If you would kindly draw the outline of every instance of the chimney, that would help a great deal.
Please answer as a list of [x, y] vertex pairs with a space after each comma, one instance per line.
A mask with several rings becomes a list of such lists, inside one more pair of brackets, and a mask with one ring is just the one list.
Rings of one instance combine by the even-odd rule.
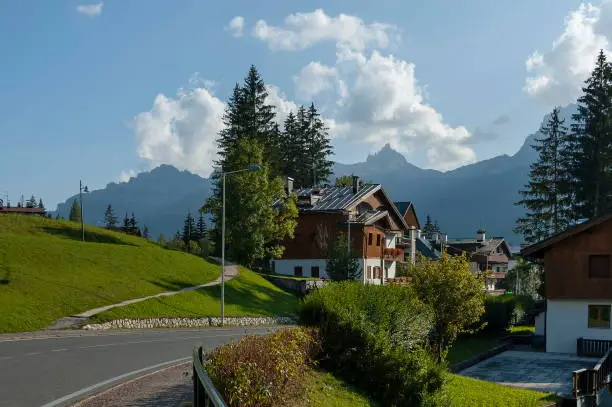
[[444, 243], [446, 244], [448, 241], [448, 236], [446, 233], [444, 236]]
[[420, 240], [421, 236], [421, 231], [419, 228], [417, 231], [417, 238], [419, 238]]
[[294, 179], [291, 177], [287, 176], [286, 178], [285, 176], [285, 191], [287, 194], [291, 194], [293, 191], [293, 185]]
[[416, 237], [417, 231], [415, 227], [411, 227], [410, 230], [410, 241], [411, 245], [410, 252], [410, 261], [413, 266], [415, 264], [416, 252]]
[[358, 193], [360, 188], [359, 177], [354, 175], [352, 177], [352, 182], [353, 194], [357, 194]]
[[485, 242], [486, 238], [486, 230], [484, 229], [480, 229], [476, 232], [478, 236], [477, 240], [480, 242]]

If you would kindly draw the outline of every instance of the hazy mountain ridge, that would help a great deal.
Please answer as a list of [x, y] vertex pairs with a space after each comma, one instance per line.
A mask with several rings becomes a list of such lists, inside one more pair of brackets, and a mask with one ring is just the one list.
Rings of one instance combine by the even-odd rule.
[[[519, 192], [528, 180], [529, 166], [538, 156], [531, 146], [539, 133], [535, 132], [528, 137], [517, 153], [511, 156], [504, 154], [446, 172], [420, 168], [408, 162], [404, 156], [387, 145], [376, 153], [368, 156], [365, 162], [350, 164], [335, 163], [334, 176], [355, 174], [367, 181], [381, 183], [393, 200], [409, 200], [414, 202], [417, 214], [422, 222], [427, 214], [438, 220], [443, 231], [451, 237], [473, 236], [478, 228], [485, 227], [489, 235], [504, 236], [513, 244], [520, 244], [520, 237], [513, 233], [515, 220], [523, 214], [523, 209], [515, 204], [519, 199]], [[155, 238], [161, 233], [167, 236], [171, 235], [181, 228], [187, 211], [197, 212], [211, 192], [211, 180], [168, 165], [162, 165], [152, 170], [139, 174], [125, 183], [110, 183], [103, 189], [84, 195], [84, 219], [89, 224], [102, 226], [107, 205], [111, 203], [117, 216], [122, 219], [125, 212], [134, 212], [141, 226], [146, 224]], [[59, 214], [67, 218], [72, 201], [77, 195], [67, 199], [65, 203], [58, 205]], [[565, 118], [567, 127], [577, 106], [571, 105], [561, 110], [561, 116]]]

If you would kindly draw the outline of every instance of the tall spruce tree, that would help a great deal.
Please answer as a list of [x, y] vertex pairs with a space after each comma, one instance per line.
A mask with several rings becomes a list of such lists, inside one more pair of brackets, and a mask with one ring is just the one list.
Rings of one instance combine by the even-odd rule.
[[75, 222], [79, 222], [81, 221], [81, 217], [80, 206], [77, 200], [78, 199], [74, 199], [70, 210], [69, 216], [69, 220]]
[[109, 203], [106, 210], [104, 215], [105, 223], [105, 227], [109, 229], [115, 228], [117, 224], [118, 220], [111, 205]]
[[184, 243], [187, 249], [190, 241], [197, 241], [197, 229], [195, 224], [195, 220], [191, 214], [191, 212], [188, 212], [186, 217], [184, 221], [183, 232], [181, 238]]
[[426, 214], [426, 220], [422, 230], [422, 233], [425, 238], [430, 241], [433, 241], [434, 235], [434, 225], [431, 218], [430, 214]]
[[575, 208], [576, 218], [590, 218], [598, 216], [612, 208], [612, 64], [608, 62], [602, 49], [597, 58], [594, 70], [582, 89], [584, 93], [578, 100], [578, 112], [572, 117], [573, 121], [572, 128], [573, 134], [569, 150], [571, 159], [572, 175], [574, 179]]
[[140, 229], [139, 229], [137, 220], [136, 220], [134, 212], [133, 211], [129, 220], [129, 232], [127, 232], [131, 234], [140, 236], [141, 234]]
[[130, 219], [127, 212], [126, 211], [123, 219], [122, 226], [121, 228], [124, 233], [130, 233]]
[[[148, 239], [150, 238], [150, 233], [147, 225], [145, 224], [142, 231], [142, 236], [143, 238]], [[161, 238], [164, 235], [160, 235]]]
[[199, 242], [202, 239], [206, 238], [208, 233], [207, 232], [207, 228], [206, 223], [204, 217], [204, 216], [200, 211], [200, 213], [196, 226], [196, 237], [195, 241]]
[[535, 139], [536, 143], [532, 146], [539, 154], [538, 160], [530, 165], [529, 182], [525, 185], [525, 189], [518, 192], [523, 198], [515, 205], [522, 205], [526, 210], [526, 215], [517, 220], [516, 232], [522, 234], [526, 243], [534, 243], [564, 230], [573, 222], [572, 199], [571, 200], [572, 182], [567, 156], [568, 130], [563, 121], [559, 116], [559, 108], [555, 108], [547, 122], [543, 124], [539, 132], [541, 136]]
[[44, 204], [42, 200], [42, 198], [40, 198], [38, 204], [38, 206], [36, 206], [40, 209], [43, 209], [44, 211], [45, 207]]
[[306, 112], [306, 119], [308, 123], [306, 150], [310, 165], [314, 182], [320, 183], [328, 181], [332, 173], [333, 163], [329, 158], [333, 153], [333, 149], [327, 128], [321, 118], [313, 102]]
[[[226, 202], [226, 219], [227, 231], [226, 242], [229, 247], [228, 254], [238, 261], [251, 266], [259, 266], [266, 256], [274, 257], [283, 252], [279, 243], [286, 235], [293, 232], [297, 212], [293, 198], [289, 199], [284, 198], [282, 181], [278, 176], [281, 172], [280, 146], [281, 134], [275, 119], [274, 107], [266, 103], [268, 93], [264, 83], [255, 67], [251, 66], [243, 85], [236, 85], [228, 102], [223, 116], [224, 128], [220, 132], [217, 140], [218, 152], [218, 159], [215, 163], [216, 169], [213, 174], [214, 184], [213, 194], [207, 201], [202, 210], [212, 214], [214, 226], [211, 234], [215, 241], [215, 247], [219, 252], [221, 248], [221, 200], [222, 190], [220, 172], [225, 172], [244, 169], [252, 164], [261, 164], [261, 171], [235, 174], [227, 177]], [[280, 213], [273, 211], [272, 204], [279, 198], [285, 199]]]

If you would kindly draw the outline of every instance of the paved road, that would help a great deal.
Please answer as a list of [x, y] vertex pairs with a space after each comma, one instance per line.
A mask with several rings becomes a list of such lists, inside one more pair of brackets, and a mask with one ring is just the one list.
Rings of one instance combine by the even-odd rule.
[[46, 337], [39, 334], [32, 338], [13, 339], [5, 336], [0, 336], [0, 406], [21, 407], [43, 406], [47, 407], [68, 405], [88, 395], [109, 387], [121, 381], [141, 375], [149, 368], [161, 368], [164, 363], [190, 357], [194, 345], [201, 344], [210, 349], [244, 335], [268, 332], [268, 328], [244, 328], [218, 328], [89, 333], [78, 336], [73, 332]]

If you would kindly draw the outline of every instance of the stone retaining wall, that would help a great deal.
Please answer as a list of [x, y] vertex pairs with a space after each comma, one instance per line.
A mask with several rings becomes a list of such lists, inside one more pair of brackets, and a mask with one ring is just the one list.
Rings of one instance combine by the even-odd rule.
[[[139, 319], [120, 319], [98, 324], [89, 324], [84, 326], [83, 329], [90, 330], [129, 329], [158, 328], [208, 327], [221, 325], [220, 317], [204, 317], [202, 318], [161, 318]], [[224, 326], [252, 326], [281, 325], [296, 324], [296, 319], [292, 317], [226, 317], [224, 320]]]

